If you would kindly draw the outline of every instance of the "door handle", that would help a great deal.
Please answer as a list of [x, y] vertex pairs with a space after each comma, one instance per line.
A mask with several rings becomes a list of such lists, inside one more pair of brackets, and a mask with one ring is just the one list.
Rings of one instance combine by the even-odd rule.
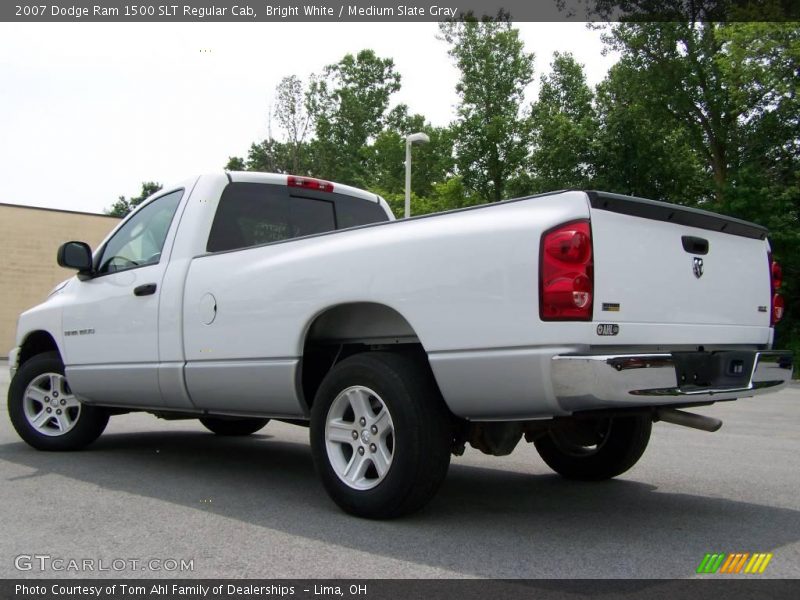
[[134, 288], [133, 292], [135, 296], [145, 296], [154, 294], [158, 286], [154, 283], [140, 285]]

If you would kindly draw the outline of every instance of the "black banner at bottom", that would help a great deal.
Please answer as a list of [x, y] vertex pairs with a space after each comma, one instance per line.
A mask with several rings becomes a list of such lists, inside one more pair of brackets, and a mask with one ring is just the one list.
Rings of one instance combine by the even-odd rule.
[[394, 600], [442, 598], [462, 600], [482, 599], [511, 600], [534, 598], [538, 600], [591, 598], [597, 600], [627, 599], [672, 600], [677, 598], [738, 600], [747, 598], [794, 599], [800, 597], [800, 580], [702, 578], [690, 580], [594, 580], [586, 579], [564, 580], [390, 580], [361, 579], [341, 580], [242, 580], [184, 579], [180, 580], [82, 579], [0, 580], [0, 598], [19, 600], [198, 600], [209, 599], [254, 600], [290, 598], [294, 600], [332, 600], [345, 599]]

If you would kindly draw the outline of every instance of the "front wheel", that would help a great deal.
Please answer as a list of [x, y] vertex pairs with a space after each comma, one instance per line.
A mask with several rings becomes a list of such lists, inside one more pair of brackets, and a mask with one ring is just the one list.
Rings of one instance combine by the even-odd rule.
[[105, 429], [109, 416], [105, 409], [83, 404], [73, 394], [64, 375], [64, 366], [56, 351], [35, 356], [22, 365], [9, 385], [8, 402], [9, 417], [16, 431], [25, 442], [38, 450], [75, 450], [83, 448], [97, 439]]
[[612, 478], [623, 473], [632, 467], [642, 456], [648, 444], [652, 426], [652, 419], [648, 416], [632, 416], [593, 420], [577, 421], [570, 427], [559, 429], [553, 429], [535, 441], [535, 446], [541, 457], [548, 466], [565, 478], [586, 481], [596, 481]]
[[336, 365], [324, 379], [316, 395], [311, 413], [310, 438], [315, 466], [329, 495], [346, 512], [366, 518], [391, 518], [417, 511], [433, 497], [444, 478], [449, 467], [451, 440], [450, 417], [429, 370], [424, 363], [399, 354], [374, 352], [355, 355]]

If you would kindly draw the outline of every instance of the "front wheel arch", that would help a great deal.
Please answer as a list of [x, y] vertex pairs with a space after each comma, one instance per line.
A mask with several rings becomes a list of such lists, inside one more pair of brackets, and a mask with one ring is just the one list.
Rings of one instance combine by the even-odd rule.
[[16, 368], [20, 368], [30, 359], [38, 355], [50, 352], [56, 352], [61, 359], [62, 355], [54, 336], [45, 330], [35, 330], [26, 335], [21, 345]]

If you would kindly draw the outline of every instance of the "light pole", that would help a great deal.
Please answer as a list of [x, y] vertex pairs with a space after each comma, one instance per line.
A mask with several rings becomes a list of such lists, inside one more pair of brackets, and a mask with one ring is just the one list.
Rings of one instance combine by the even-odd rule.
[[420, 144], [429, 143], [429, 136], [422, 132], [406, 135], [405, 179], [405, 218], [410, 217], [411, 174], [411, 146], [414, 144]]

